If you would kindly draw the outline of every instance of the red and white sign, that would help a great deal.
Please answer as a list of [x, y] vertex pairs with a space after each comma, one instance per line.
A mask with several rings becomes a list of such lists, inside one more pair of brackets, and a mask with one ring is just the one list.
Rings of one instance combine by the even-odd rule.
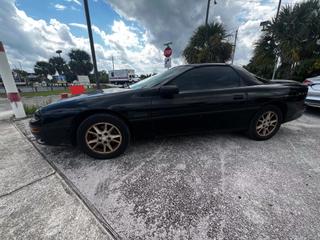
[[26, 116], [23, 105], [21, 101], [21, 98], [16, 86], [9, 64], [4, 48], [2, 42], [0, 42], [0, 73], [5, 89], [13, 111], [17, 119], [18, 118], [22, 118], [26, 117]]
[[166, 47], [164, 50], [164, 56], [168, 58], [169, 57], [172, 55], [172, 49], [170, 47]]

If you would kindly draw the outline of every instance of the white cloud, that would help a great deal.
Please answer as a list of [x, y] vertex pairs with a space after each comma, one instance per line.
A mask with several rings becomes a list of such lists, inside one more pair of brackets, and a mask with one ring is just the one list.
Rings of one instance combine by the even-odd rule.
[[[206, 4], [201, 4], [192, 0], [185, 0], [183, 5], [180, 1], [165, 0], [157, 1], [141, 0], [137, 1], [109, 0], [118, 13], [127, 18], [136, 21], [143, 29], [127, 25], [121, 20], [114, 20], [110, 32], [93, 25], [93, 30], [101, 39], [95, 45], [98, 64], [98, 69], [111, 69], [111, 56], [114, 55], [116, 68], [134, 68], [139, 73], [159, 72], [163, 70], [163, 58], [162, 51], [164, 42], [173, 41], [173, 64], [183, 64], [181, 53], [196, 27], [204, 22]], [[54, 56], [57, 49], [62, 49], [64, 57], [71, 48], [79, 48], [90, 52], [88, 37], [77, 37], [71, 33], [71, 28], [76, 27], [86, 29], [86, 25], [78, 23], [65, 24], [53, 18], [48, 22], [41, 20], [36, 20], [17, 8], [14, 0], [2, 0], [0, 11], [0, 36], [5, 45], [12, 66], [21, 63], [27, 70], [32, 71], [34, 63], [39, 60], [48, 60], [49, 57]], [[259, 25], [261, 21], [270, 19], [275, 13], [277, 5], [277, 0], [271, 0], [267, 5], [257, 2], [248, 3], [244, 0], [224, 1], [220, 0], [217, 5], [212, 5], [210, 11], [210, 19], [220, 19], [227, 27], [228, 33], [234, 33], [235, 29], [239, 27], [239, 34], [235, 64], [246, 64], [250, 58], [254, 43], [261, 33]], [[74, 0], [64, 0], [78, 4]]]
[[[86, 25], [76, 23], [72, 23], [68, 25], [52, 18], [49, 22], [42, 20], [36, 20], [28, 16], [25, 12], [18, 9], [15, 4], [15, 0], [3, 0], [0, 10], [0, 21], [1, 25], [0, 32], [1, 39], [5, 46], [9, 61], [12, 67], [19, 66], [20, 62], [25, 70], [33, 71], [33, 67], [36, 61], [43, 60], [47, 60], [52, 56], [56, 55], [56, 50], [60, 49], [63, 51], [62, 56], [67, 59], [67, 53], [73, 48], [80, 48], [90, 53], [90, 45], [87, 37], [77, 37], [71, 33], [70, 27], [78, 27], [86, 29]], [[103, 44], [95, 44], [98, 66], [99, 70], [103, 69], [107, 70], [112, 68], [111, 57], [113, 55], [115, 59], [115, 64], [117, 68], [134, 68], [139, 73], [159, 72], [163, 68], [162, 63], [162, 52], [149, 42], [147, 31], [142, 39], [138, 38], [139, 31], [127, 25], [122, 21], [114, 21], [110, 34], [98, 28], [97, 26], [93, 26], [93, 31], [101, 37]]]
[[67, 2], [71, 2], [76, 4], [80, 6], [82, 5], [80, 1], [78, 0], [66, 0]]
[[[111, 33], [109, 34], [104, 31], [93, 25], [92, 28], [95, 33], [103, 40], [104, 44], [104, 53], [108, 59], [113, 55], [115, 60], [115, 64], [117, 68], [133, 68], [137, 70], [137, 72], [142, 73], [158, 72], [163, 70], [163, 60], [162, 51], [155, 47], [155, 45], [151, 44], [149, 40], [147, 32], [143, 33], [142, 37], [143, 38], [139, 39], [138, 34], [139, 30], [133, 27], [126, 26], [124, 22], [120, 20], [121, 21], [114, 21], [111, 29]], [[76, 27], [83, 29], [87, 29], [87, 26], [85, 24], [75, 23], [70, 23], [69, 26]]]
[[54, 6], [56, 10], [61, 11], [66, 9], [66, 6], [61, 4], [55, 4]]
[[[149, 38], [152, 44], [159, 48], [163, 48], [163, 43], [169, 41], [173, 41], [173, 46], [175, 53], [175, 57], [179, 58], [190, 37], [194, 31], [200, 24], [204, 24], [207, 1], [199, 1], [189, 0], [179, 1], [165, 0], [159, 1], [141, 0], [137, 1], [117, 0], [108, 0], [116, 11], [125, 18], [136, 21], [149, 31]], [[217, 0], [217, 5], [211, 4], [209, 21], [215, 20], [223, 23], [226, 27], [228, 33], [232, 34], [232, 39], [237, 28], [239, 28], [239, 35], [237, 49], [235, 59], [235, 64], [246, 64], [250, 58], [253, 49], [253, 45], [261, 33], [260, 22], [265, 20], [269, 20], [275, 15], [278, 4], [278, 0], [262, 1], [257, 0], [253, 1], [241, 0]], [[296, 0], [283, 1], [283, 5], [289, 2], [290, 3]]]

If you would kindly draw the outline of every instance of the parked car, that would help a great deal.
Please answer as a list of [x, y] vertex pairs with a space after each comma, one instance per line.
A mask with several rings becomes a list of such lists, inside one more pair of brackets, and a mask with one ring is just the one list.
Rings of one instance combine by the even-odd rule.
[[46, 144], [59, 144], [66, 141], [70, 141], [78, 146], [89, 155], [96, 158], [112, 158], [120, 155], [125, 151], [131, 139], [138, 137], [149, 135], [178, 134], [210, 130], [243, 130], [247, 132], [249, 137], [256, 140], [266, 140], [275, 135], [282, 123], [293, 120], [301, 116], [304, 110], [304, 102], [308, 89], [305, 85], [292, 81], [269, 81], [256, 77], [242, 68], [236, 66], [224, 64], [202, 64], [198, 65], [186, 65], [175, 67], [160, 74], [151, 77], [125, 88], [113, 88], [105, 90], [101, 93], [86, 94], [56, 102], [38, 110], [30, 122], [31, 132]]
[[315, 76], [317, 77], [308, 78], [302, 83], [308, 86], [308, 93], [305, 102], [306, 105], [312, 107], [320, 107], [320, 76]]

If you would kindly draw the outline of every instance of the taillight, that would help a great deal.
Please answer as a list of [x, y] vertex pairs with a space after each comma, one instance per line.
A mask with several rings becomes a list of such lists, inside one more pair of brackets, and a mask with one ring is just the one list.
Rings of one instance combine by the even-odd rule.
[[303, 84], [309, 86], [313, 84], [314, 83], [310, 80], [306, 79], [304, 82], [303, 80]]

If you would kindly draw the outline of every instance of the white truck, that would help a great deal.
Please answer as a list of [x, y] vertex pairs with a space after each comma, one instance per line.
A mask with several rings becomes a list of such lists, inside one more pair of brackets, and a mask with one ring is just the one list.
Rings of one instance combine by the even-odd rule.
[[131, 69], [121, 69], [119, 70], [110, 70], [109, 73], [109, 82], [112, 84], [121, 85], [125, 84], [129, 84], [134, 83], [139, 81], [140, 79], [136, 77], [135, 72], [135, 70]]

